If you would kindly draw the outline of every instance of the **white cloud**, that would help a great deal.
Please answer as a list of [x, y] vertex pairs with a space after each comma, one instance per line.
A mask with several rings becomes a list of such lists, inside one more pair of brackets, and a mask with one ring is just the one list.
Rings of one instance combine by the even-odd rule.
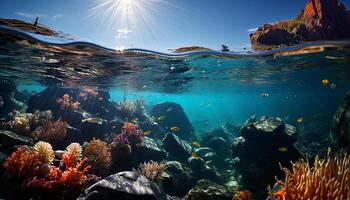
[[254, 28], [249, 29], [246, 31], [251, 32], [256, 32], [258, 29], [258, 27], [256, 27]]
[[60, 19], [64, 16], [61, 14], [55, 14], [57, 15], [53, 15], [52, 18], [55, 19]]
[[38, 17], [41, 18], [45, 18], [48, 16], [44, 14], [34, 13], [19, 12], [15, 12], [16, 15], [28, 18], [34, 18]]

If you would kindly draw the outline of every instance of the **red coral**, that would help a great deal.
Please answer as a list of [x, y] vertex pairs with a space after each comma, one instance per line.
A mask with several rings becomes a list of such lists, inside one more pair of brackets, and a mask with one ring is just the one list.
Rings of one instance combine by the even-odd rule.
[[17, 148], [17, 150], [11, 154], [11, 155], [6, 161], [4, 164], [4, 167], [8, 173], [13, 174], [19, 177], [32, 176], [34, 176], [37, 172], [41, 164], [40, 157], [37, 153], [33, 151], [29, 151], [22, 148]]
[[71, 154], [73, 153], [67, 152], [63, 154], [61, 161], [64, 165], [66, 168], [67, 169], [73, 166], [75, 162], [75, 157]]
[[253, 196], [252, 198], [252, 193], [248, 190], [245, 190], [237, 192], [235, 196], [234, 196], [232, 200], [252, 200]]
[[138, 125], [132, 123], [126, 122], [125, 122], [122, 128], [121, 133], [122, 134], [117, 135], [114, 139], [115, 142], [119, 142], [131, 145], [135, 145], [141, 143], [144, 135], [142, 131]]
[[63, 172], [61, 177], [59, 181], [62, 184], [70, 186], [75, 187], [81, 186], [84, 182], [86, 178], [86, 175], [85, 175], [91, 167], [90, 165], [87, 166], [83, 168], [84, 164], [85, 163], [87, 159], [85, 158], [79, 162], [75, 167], [71, 167], [67, 169], [67, 170]]

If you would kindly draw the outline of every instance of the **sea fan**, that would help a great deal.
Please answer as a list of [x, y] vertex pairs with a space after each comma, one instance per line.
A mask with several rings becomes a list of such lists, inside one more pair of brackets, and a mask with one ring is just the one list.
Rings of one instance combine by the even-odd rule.
[[121, 133], [114, 138], [115, 143], [116, 142], [119, 142], [127, 144], [132, 145], [140, 144], [144, 135], [142, 131], [138, 125], [132, 123], [126, 122], [125, 122], [122, 128]]
[[92, 139], [86, 146], [83, 153], [85, 158], [87, 158], [88, 163], [92, 165], [92, 167], [91, 172], [98, 175], [106, 175], [111, 165], [111, 162], [112, 158], [110, 148], [109, 148], [107, 143], [100, 140]]
[[162, 163], [155, 162], [151, 160], [151, 161], [140, 164], [139, 167], [138, 171], [146, 177], [152, 181], [157, 182], [161, 181], [163, 178], [162, 173], [167, 169], [167, 165]]
[[51, 143], [51, 144], [59, 142], [64, 140], [65, 136], [66, 136], [67, 132], [68, 123], [60, 119], [56, 120], [58, 121], [48, 123], [43, 125], [43, 126], [38, 128], [37, 130], [32, 133], [32, 135], [35, 139]]
[[34, 176], [37, 172], [41, 164], [40, 158], [39, 154], [34, 151], [24, 150], [26, 149], [20, 148], [16, 148], [18, 149], [9, 156], [4, 164], [4, 167], [8, 173], [12, 174], [18, 177], [27, 177]]
[[55, 156], [55, 154], [50, 143], [45, 142], [41, 141], [38, 141], [34, 146], [34, 148], [40, 156], [43, 162], [46, 163], [52, 164], [54, 160]]
[[71, 155], [76, 162], [80, 160], [81, 160], [82, 154], [82, 148], [80, 144], [78, 143], [70, 143], [72, 144], [68, 145], [66, 149]]
[[326, 159], [322, 160], [317, 156], [312, 167], [310, 167], [309, 163], [302, 160], [292, 164], [292, 172], [285, 168], [284, 169], [286, 176], [284, 182], [278, 180], [277, 184], [283, 188], [274, 192], [269, 188], [269, 195], [272, 200], [288, 200], [311, 199], [350, 199], [350, 155], [345, 153], [339, 154], [332, 158], [329, 151]]

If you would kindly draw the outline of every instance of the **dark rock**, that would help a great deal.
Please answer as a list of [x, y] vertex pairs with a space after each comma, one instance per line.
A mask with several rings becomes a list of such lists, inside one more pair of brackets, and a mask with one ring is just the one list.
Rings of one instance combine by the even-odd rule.
[[136, 165], [136, 168], [139, 164], [139, 163], [151, 160], [156, 161], [161, 161], [165, 159], [167, 154], [164, 149], [157, 144], [153, 139], [148, 137], [144, 137], [142, 143], [141, 142], [141, 146], [138, 147], [133, 149], [132, 154], [132, 159], [135, 167]]
[[7, 155], [1, 152], [0, 153], [0, 165], [2, 166], [7, 159], [9, 157]]
[[2, 130], [0, 130], [0, 144], [2, 144], [0, 147], [0, 151], [1, 151], [8, 154], [12, 152], [15, 145], [32, 145], [33, 143], [33, 141], [28, 137], [20, 135], [18, 135], [10, 131]]
[[332, 144], [335, 149], [344, 149], [348, 152], [350, 152], [350, 92], [348, 92], [341, 103], [334, 115], [332, 122], [332, 126], [330, 135]]
[[171, 133], [168, 133], [163, 140], [163, 144], [165, 149], [169, 154], [170, 156], [181, 160], [185, 160], [189, 157], [191, 156], [192, 148], [192, 146], [187, 142], [181, 139], [175, 135]]
[[17, 92], [16, 90], [16, 86], [13, 80], [5, 79], [0, 79], [0, 117], [7, 117], [8, 113], [12, 112], [14, 110], [25, 110], [27, 109], [26, 105], [22, 102], [14, 98], [15, 93]]
[[212, 149], [219, 155], [224, 158], [227, 157], [229, 157], [230, 151], [230, 145], [224, 138], [220, 137], [216, 137], [212, 138], [208, 141], [206, 146], [207, 146]]
[[83, 194], [77, 199], [80, 200], [137, 200], [141, 199], [150, 200], [166, 200], [171, 199], [168, 195], [164, 193], [163, 189], [155, 183], [148, 180], [148, 179], [137, 172], [129, 171], [125, 171], [109, 176], [93, 185], [85, 190]]
[[169, 167], [166, 169], [165, 174], [166, 174], [162, 182], [163, 184], [164, 190], [165, 190], [167, 194], [178, 196], [182, 196], [187, 193], [190, 189], [194, 187], [196, 183], [196, 179], [192, 176], [192, 170], [181, 163], [176, 161], [169, 161], [164, 163]]
[[231, 189], [227, 187], [211, 183], [201, 185], [197, 186], [189, 191], [186, 195], [184, 199], [185, 200], [232, 200], [236, 192], [234, 189]]
[[196, 173], [197, 172], [202, 172], [204, 170], [205, 166], [204, 164], [205, 164], [204, 160], [201, 158], [193, 157], [191, 156], [188, 160], [187, 162], [189, 167], [193, 170], [192, 171]]
[[235, 140], [232, 146], [233, 157], [239, 157], [240, 161], [236, 164], [235, 168], [242, 174], [242, 179], [247, 188], [257, 195], [266, 191], [266, 185], [272, 185], [275, 181], [274, 177], [283, 175], [282, 169], [280, 171], [279, 162], [284, 166], [289, 166], [291, 161], [299, 159], [301, 156], [294, 146], [296, 139], [296, 129], [288, 124], [283, 123], [281, 119], [272, 117], [262, 117], [257, 120], [253, 117], [246, 122], [241, 129], [241, 136]]
[[82, 134], [80, 130], [70, 126], [68, 126], [67, 131], [66, 137], [65, 137], [63, 146], [67, 146], [72, 143], [76, 143], [83, 144], [84, 142], [84, 140]]
[[194, 130], [183, 109], [179, 104], [174, 103], [170, 102], [165, 102], [167, 103], [163, 103], [155, 105], [151, 110], [150, 114], [157, 119], [162, 116], [166, 116], [164, 120], [158, 120], [157, 122], [164, 130], [168, 130], [170, 132], [172, 130], [169, 130], [172, 127], [179, 127], [179, 131], [178, 131], [174, 133], [182, 139], [183, 139], [187, 140], [191, 138]]

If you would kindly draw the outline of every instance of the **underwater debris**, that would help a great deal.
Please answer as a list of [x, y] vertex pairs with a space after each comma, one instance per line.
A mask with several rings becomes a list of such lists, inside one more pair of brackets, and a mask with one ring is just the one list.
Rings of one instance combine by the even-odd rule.
[[152, 160], [148, 162], [141, 163], [138, 168], [138, 171], [150, 180], [155, 182], [159, 182], [163, 180], [163, 172], [167, 169], [167, 165], [163, 163], [159, 163]]
[[69, 94], [65, 94], [61, 97], [63, 98], [59, 98], [55, 101], [60, 105], [61, 109], [69, 109], [76, 110], [80, 108], [80, 103], [77, 101], [74, 102], [72, 96], [71, 98]]
[[232, 200], [252, 200], [253, 198], [253, 197], [252, 193], [248, 190], [241, 190], [243, 191], [238, 191], [235, 195]]
[[41, 159], [44, 163], [52, 164], [54, 160], [55, 156], [55, 154], [50, 143], [45, 142], [41, 141], [38, 141], [34, 146], [35, 151], [40, 155]]
[[32, 134], [32, 135], [35, 139], [51, 143], [51, 144], [56, 142], [63, 141], [67, 133], [67, 131], [68, 123], [60, 119], [56, 120], [58, 121], [52, 122], [51, 121], [36, 129]]
[[315, 161], [311, 167], [307, 161], [301, 160], [298, 162], [292, 163], [292, 170], [288, 170], [287, 168], [283, 168], [285, 175], [285, 182], [279, 181], [276, 184], [282, 186], [280, 190], [273, 192], [269, 186], [269, 195], [272, 200], [288, 200], [311, 199], [350, 199], [350, 155], [346, 153], [342, 153], [338, 154], [333, 157], [330, 154], [331, 152], [329, 148], [327, 157], [323, 160], [316, 156]]
[[81, 160], [82, 156], [82, 148], [80, 144], [78, 143], [72, 143], [66, 147], [66, 151], [71, 154], [71, 155], [73, 158], [75, 162], [75, 163]]
[[110, 148], [109, 148], [107, 143], [98, 139], [93, 139], [88, 143], [84, 149], [83, 154], [87, 159], [87, 163], [91, 165], [92, 166], [90, 171], [94, 174], [101, 175], [103, 176], [107, 174], [110, 168], [112, 161], [112, 156]]
[[121, 133], [114, 138], [115, 143], [116, 142], [120, 142], [131, 145], [135, 145], [141, 143], [144, 135], [143, 132], [138, 125], [132, 123], [126, 122], [125, 122], [122, 128]]
[[23, 148], [17, 148], [7, 159], [5, 163], [4, 162], [4, 167], [9, 174], [12, 174], [18, 177], [22, 177], [33, 176], [37, 173], [41, 164], [40, 158], [39, 154], [33, 151], [26, 150]]

